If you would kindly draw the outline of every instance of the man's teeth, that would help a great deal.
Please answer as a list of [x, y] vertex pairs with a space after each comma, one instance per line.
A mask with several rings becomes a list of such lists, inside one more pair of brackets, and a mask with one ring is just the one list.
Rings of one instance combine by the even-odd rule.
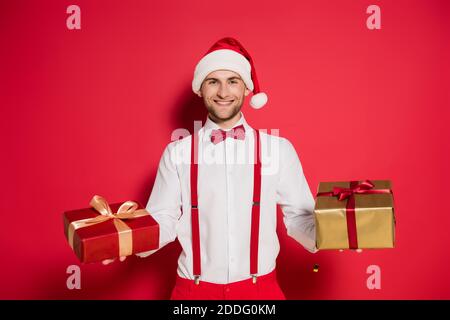
[[217, 103], [223, 105], [227, 105], [232, 103], [234, 101], [214, 101]]

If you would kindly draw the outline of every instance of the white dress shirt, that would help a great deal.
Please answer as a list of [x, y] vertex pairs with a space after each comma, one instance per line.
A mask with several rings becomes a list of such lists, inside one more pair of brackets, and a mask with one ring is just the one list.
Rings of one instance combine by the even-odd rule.
[[[201, 276], [200, 280], [220, 284], [225, 284], [250, 278], [250, 240], [254, 166], [254, 131], [247, 123], [241, 111], [241, 118], [234, 126], [243, 124], [246, 131], [244, 140], [228, 138], [217, 144], [212, 143], [210, 138], [211, 130], [221, 128], [208, 117], [205, 124], [199, 131], [198, 156], [198, 198], [201, 257]], [[261, 204], [258, 259], [258, 276], [264, 275], [274, 270], [279, 250], [279, 243], [276, 231], [277, 221], [277, 203], [281, 206], [284, 222], [288, 234], [311, 252], [316, 252], [315, 239], [314, 200], [304, 175], [301, 164], [294, 147], [287, 139], [274, 135], [261, 132], [261, 161], [262, 165], [261, 188]], [[159, 248], [148, 252], [137, 254], [141, 257], [146, 257], [178, 238], [183, 249], [178, 260], [178, 276], [193, 280], [193, 261], [191, 235], [190, 184], [191, 135], [182, 139], [169, 143], [165, 149], [161, 158], [155, 182], [146, 208], [160, 226]]]

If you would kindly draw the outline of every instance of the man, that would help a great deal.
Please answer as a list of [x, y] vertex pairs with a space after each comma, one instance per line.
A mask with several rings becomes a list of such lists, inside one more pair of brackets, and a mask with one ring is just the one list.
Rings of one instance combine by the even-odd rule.
[[276, 205], [280, 204], [287, 233], [311, 252], [316, 252], [315, 241], [315, 227], [313, 214], [314, 200], [303, 173], [301, 164], [293, 145], [286, 139], [254, 130], [247, 122], [241, 110], [245, 98], [253, 91], [251, 106], [261, 108], [267, 101], [267, 96], [260, 92], [255, 70], [251, 57], [238, 41], [232, 38], [224, 38], [215, 43], [197, 65], [192, 85], [193, 91], [202, 98], [208, 113], [205, 125], [194, 134], [169, 144], [162, 155], [153, 189], [146, 208], [160, 225], [160, 248], [137, 256], [146, 257], [178, 238], [183, 250], [178, 261], [177, 280], [170, 299], [286, 299], [276, 280], [275, 265], [279, 250], [279, 243], [276, 231]]

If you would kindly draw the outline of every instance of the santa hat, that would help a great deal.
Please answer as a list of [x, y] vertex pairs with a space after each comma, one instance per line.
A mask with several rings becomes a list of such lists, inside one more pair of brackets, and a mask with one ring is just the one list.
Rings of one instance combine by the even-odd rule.
[[250, 105], [257, 110], [266, 104], [268, 99], [266, 94], [260, 91], [259, 85], [256, 74], [255, 68], [251, 57], [242, 45], [234, 38], [227, 37], [218, 41], [210, 48], [202, 59], [198, 63], [195, 69], [192, 84], [192, 88], [195, 94], [200, 90], [202, 82], [207, 76], [210, 73], [217, 70], [228, 70], [233, 71], [239, 74], [250, 91], [253, 91], [253, 95], [250, 101]]

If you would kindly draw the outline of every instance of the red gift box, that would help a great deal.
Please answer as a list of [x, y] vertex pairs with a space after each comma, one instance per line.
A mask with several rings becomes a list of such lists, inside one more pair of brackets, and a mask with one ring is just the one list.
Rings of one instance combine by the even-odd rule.
[[121, 256], [125, 256], [156, 249], [159, 247], [159, 225], [143, 207], [140, 203], [132, 201], [128, 201], [121, 203], [108, 204], [105, 199], [99, 196], [94, 196], [91, 202], [91, 208], [87, 208], [75, 210], [67, 211], [63, 214], [65, 236], [76, 255], [82, 263], [96, 262]]

